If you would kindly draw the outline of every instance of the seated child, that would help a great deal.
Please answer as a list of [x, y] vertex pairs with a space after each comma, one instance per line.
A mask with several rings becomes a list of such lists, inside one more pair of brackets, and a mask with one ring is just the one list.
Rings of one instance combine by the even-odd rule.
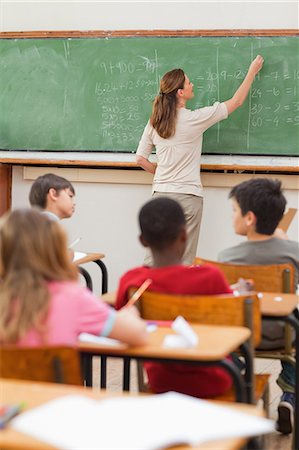
[[69, 259], [66, 234], [58, 221], [51, 220], [45, 215], [33, 209], [19, 209], [5, 215], [0, 222], [0, 337], [1, 344], [15, 344], [19, 346], [36, 346], [46, 344], [75, 344], [81, 332], [118, 339], [132, 345], [144, 345], [147, 341], [146, 323], [139, 318], [136, 308], [130, 306], [118, 313], [77, 282], [78, 274], [77, 268]]
[[[231, 293], [230, 287], [222, 274], [218, 269], [211, 266], [204, 266], [188, 267], [181, 264], [187, 240], [185, 217], [181, 207], [175, 200], [165, 197], [157, 197], [144, 205], [139, 214], [139, 223], [141, 232], [140, 239], [143, 246], [150, 248], [153, 258], [153, 267], [143, 266], [131, 270], [124, 274], [120, 281], [116, 301], [116, 310], [121, 308], [128, 302], [128, 292], [131, 287], [138, 287], [149, 277], [152, 281], [149, 290], [172, 294], [216, 294]], [[156, 393], [166, 392], [171, 390], [198, 397], [208, 397], [220, 395], [230, 388], [232, 382], [229, 374], [220, 367], [196, 367], [184, 364], [164, 364], [153, 362], [145, 362], [144, 366], [147, 372], [150, 389]]]
[[48, 216], [54, 220], [58, 220], [68, 218], [72, 216], [75, 210], [75, 190], [72, 184], [64, 178], [51, 173], [42, 175], [37, 178], [32, 185], [29, 195], [29, 199], [31, 206], [35, 206], [41, 208]]
[[[287, 201], [282, 193], [280, 181], [264, 178], [254, 178], [239, 184], [232, 189], [229, 196], [232, 200], [233, 220], [234, 231], [238, 234], [247, 237], [247, 240], [235, 246], [223, 250], [218, 257], [218, 261], [237, 264], [261, 265], [289, 263], [295, 267], [295, 283], [298, 284], [299, 266], [299, 246], [298, 242], [287, 240], [285, 235], [277, 227], [283, 215]], [[295, 402], [295, 368], [289, 361], [282, 361], [282, 370], [277, 381], [283, 392], [282, 398], [278, 408], [279, 415], [277, 425], [278, 431], [287, 434], [292, 432], [293, 426], [293, 410]], [[260, 348], [279, 348], [284, 346], [284, 323], [262, 320], [262, 331], [263, 337]]]

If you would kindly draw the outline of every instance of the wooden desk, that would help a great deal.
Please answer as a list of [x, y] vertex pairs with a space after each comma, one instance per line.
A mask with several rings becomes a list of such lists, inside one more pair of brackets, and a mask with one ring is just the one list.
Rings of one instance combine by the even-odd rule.
[[[98, 265], [102, 273], [102, 294], [106, 293], [108, 289], [108, 274], [106, 266], [102, 260], [105, 256], [104, 254], [100, 253], [88, 253], [83, 257], [79, 259], [74, 262], [77, 266], [81, 266], [83, 264], [87, 263], [92, 262]], [[93, 287], [91, 278], [89, 274], [84, 268], [80, 267], [79, 268], [81, 273], [84, 277], [86, 281], [86, 284], [91, 291]]]
[[[175, 333], [168, 327], [158, 327], [154, 332], [150, 333], [148, 345], [140, 347], [130, 347], [124, 344], [113, 346], [101, 344], [79, 343], [79, 348], [82, 358], [84, 372], [84, 376], [87, 386], [92, 386], [92, 356], [101, 356], [101, 387], [106, 388], [106, 357], [121, 357], [124, 361], [123, 390], [128, 391], [130, 387], [130, 361], [132, 358], [143, 361], [148, 360], [163, 362], [195, 364], [200, 365], [217, 365], [222, 367], [229, 372], [233, 379], [236, 390], [236, 397], [237, 401], [246, 401], [252, 393], [253, 373], [253, 366], [252, 359], [247, 342], [251, 334], [250, 329], [243, 327], [193, 325], [193, 330], [198, 334], [199, 342], [197, 346], [192, 348], [167, 348], [163, 347], [163, 342], [166, 335]], [[247, 369], [245, 376], [245, 384], [243, 378], [233, 362], [227, 359], [228, 354], [240, 347], [245, 357]]]
[[299, 296], [295, 294], [273, 293], [262, 292], [258, 294], [260, 299], [261, 311], [263, 319], [278, 321], [277, 320], [283, 321], [291, 325], [294, 329], [296, 334], [295, 343], [295, 349], [296, 353], [295, 362], [295, 396], [294, 427], [294, 448], [299, 450], [299, 319], [293, 313], [299, 305]]
[[269, 316], [273, 317], [282, 316], [288, 316], [298, 307], [299, 303], [299, 296], [295, 294], [278, 293], [266, 292], [257, 293], [260, 299], [261, 313], [264, 316]]
[[[73, 394], [82, 395], [93, 398], [98, 400], [110, 397], [114, 397], [122, 395], [131, 395], [133, 394], [106, 393], [108, 392], [87, 388], [47, 383], [36, 383], [24, 381], [10, 380], [0, 379], [0, 403], [14, 403], [25, 402], [25, 410], [29, 410], [46, 402], [64, 395]], [[53, 450], [53, 447], [37, 440], [29, 436], [13, 430], [9, 426], [5, 429], [0, 431], [0, 446], [1, 450]], [[191, 448], [195, 450], [211, 450], [216, 448], [219, 450], [237, 450], [242, 448], [248, 439], [243, 438], [236, 438], [219, 441], [215, 441], [195, 447], [183, 446], [175, 447], [175, 450], [190, 450]], [[263, 416], [263, 410], [252, 405], [225, 403], [222, 402], [221, 405], [246, 413], [258, 416]]]
[[[262, 318], [276, 321], [279, 320], [287, 322], [295, 329], [296, 335], [296, 342], [295, 346], [296, 350], [296, 384], [295, 389], [296, 393], [295, 416], [295, 448], [299, 448], [299, 431], [296, 425], [299, 421], [299, 357], [298, 359], [299, 351], [299, 322], [292, 314], [299, 304], [299, 296], [295, 294], [275, 293], [263, 292], [259, 294]], [[113, 304], [115, 301], [116, 293], [112, 292], [107, 294], [107, 300], [105, 299], [109, 304]]]

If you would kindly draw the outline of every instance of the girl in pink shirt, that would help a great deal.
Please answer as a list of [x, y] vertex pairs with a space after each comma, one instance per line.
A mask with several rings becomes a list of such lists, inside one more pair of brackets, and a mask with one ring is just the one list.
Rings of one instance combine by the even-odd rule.
[[34, 346], [46, 344], [75, 344], [80, 333], [85, 332], [118, 339], [132, 345], [144, 345], [147, 340], [146, 323], [140, 319], [135, 308], [130, 307], [117, 312], [100, 300], [89, 290], [78, 283], [78, 269], [70, 259], [67, 248], [67, 237], [59, 222], [53, 221], [38, 211], [30, 209], [20, 209], [9, 213], [0, 222], [0, 342], [25, 346]]

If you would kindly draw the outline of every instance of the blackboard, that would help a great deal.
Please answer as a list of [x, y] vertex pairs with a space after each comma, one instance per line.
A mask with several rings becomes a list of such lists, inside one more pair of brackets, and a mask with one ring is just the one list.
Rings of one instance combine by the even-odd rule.
[[263, 71], [257, 76], [246, 103], [226, 120], [208, 130], [204, 135], [203, 153], [212, 154], [297, 155], [299, 138], [299, 99], [298, 36], [245, 36], [183, 36], [179, 35], [119, 36], [104, 35], [51, 37], [9, 38], [2, 32], [0, 42], [0, 149], [11, 150], [134, 152], [151, 111], [152, 101], [158, 91], [160, 77], [167, 71], [175, 67], [182, 67], [194, 84], [195, 98], [187, 105], [192, 109], [230, 98], [243, 79], [250, 62], [258, 54], [262, 54], [265, 60]]

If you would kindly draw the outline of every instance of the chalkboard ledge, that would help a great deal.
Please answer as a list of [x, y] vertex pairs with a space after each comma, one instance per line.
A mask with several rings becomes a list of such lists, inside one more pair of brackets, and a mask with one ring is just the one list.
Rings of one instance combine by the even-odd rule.
[[[0, 153], [0, 163], [18, 165], [65, 166], [115, 168], [130, 168], [137, 169], [138, 167], [135, 162], [135, 155], [126, 153], [84, 152], [86, 153], [70, 152], [50, 152], [14, 151], [2, 150]], [[201, 170], [222, 171], [243, 171], [266, 172], [278, 172], [299, 173], [299, 156], [283, 156], [231, 155], [202, 155], [201, 166]], [[152, 155], [151, 160], [155, 163], [155, 155]]]

